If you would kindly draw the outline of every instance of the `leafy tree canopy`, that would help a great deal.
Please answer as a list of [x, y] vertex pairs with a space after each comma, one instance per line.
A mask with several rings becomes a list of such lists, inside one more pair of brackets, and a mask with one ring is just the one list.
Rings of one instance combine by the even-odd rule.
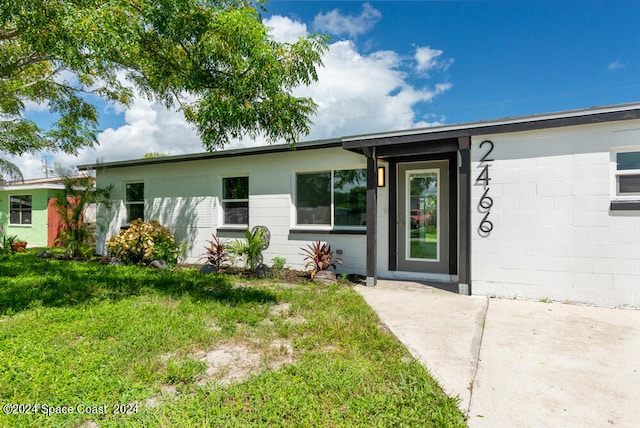
[[[308, 133], [311, 115], [316, 107], [311, 99], [293, 97], [292, 89], [317, 80], [316, 69], [327, 46], [326, 36], [315, 35], [290, 43], [277, 42], [271, 38], [261, 19], [262, 1], [241, 0], [0, 0], [0, 156], [17, 155], [44, 149], [74, 153], [80, 148], [96, 143], [98, 115], [87, 94], [126, 105], [131, 102], [133, 93], [121, 80], [124, 75], [146, 96], [167, 106], [181, 108], [188, 121], [195, 125], [207, 150], [219, 149], [232, 138], [262, 135], [271, 143], [282, 139], [293, 144], [299, 135]], [[56, 118], [50, 129], [44, 130], [24, 115], [27, 105], [45, 103]], [[14, 176], [20, 172], [2, 159], [0, 171]]]

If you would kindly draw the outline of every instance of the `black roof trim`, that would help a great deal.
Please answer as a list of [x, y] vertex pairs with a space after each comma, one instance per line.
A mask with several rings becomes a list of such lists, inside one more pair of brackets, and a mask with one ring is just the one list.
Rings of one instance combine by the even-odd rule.
[[466, 124], [421, 129], [402, 133], [376, 136], [372, 135], [353, 138], [343, 142], [343, 147], [348, 150], [359, 151], [365, 147], [375, 147], [379, 146], [423, 142], [462, 137], [470, 137], [476, 135], [517, 132], [571, 126], [635, 119], [640, 118], [640, 104], [636, 108], [601, 112], [590, 112], [585, 110], [586, 114], [566, 116], [559, 116], [553, 117], [549, 115], [531, 116], [524, 117], [520, 120], [506, 120], [502, 123], [498, 121], [477, 122]]
[[342, 143], [340, 139], [329, 139], [317, 141], [297, 143], [294, 147], [288, 144], [283, 144], [246, 148], [209, 152], [153, 158], [144, 158], [129, 160], [102, 163], [79, 165], [78, 170], [82, 171], [100, 169], [116, 168], [170, 163], [201, 160], [219, 158], [233, 157], [271, 153], [278, 153], [292, 151], [298, 151], [314, 149], [341, 147]]
[[500, 119], [407, 130], [351, 136], [308, 142], [297, 143], [293, 149], [291, 145], [284, 144], [172, 156], [148, 159], [139, 159], [102, 163], [79, 165], [78, 169], [82, 171], [109, 168], [114, 168], [149, 165], [220, 158], [285, 152], [293, 150], [306, 150], [341, 147], [347, 150], [361, 153], [364, 148], [384, 146], [392, 146], [460, 138], [480, 135], [526, 131], [636, 119], [640, 119], [640, 102], [584, 109], [506, 118]]

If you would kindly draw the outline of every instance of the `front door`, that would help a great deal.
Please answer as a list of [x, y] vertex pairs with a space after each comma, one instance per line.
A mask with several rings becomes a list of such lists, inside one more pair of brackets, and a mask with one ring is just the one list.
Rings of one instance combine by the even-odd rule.
[[448, 161], [429, 161], [424, 162], [398, 163], [398, 182], [397, 232], [398, 256], [398, 270], [432, 273], [449, 273], [449, 172]]

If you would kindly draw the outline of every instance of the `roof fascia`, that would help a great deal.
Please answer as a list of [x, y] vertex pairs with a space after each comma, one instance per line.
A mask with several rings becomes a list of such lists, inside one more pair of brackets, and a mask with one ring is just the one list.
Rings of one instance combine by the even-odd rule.
[[52, 184], [45, 183], [41, 184], [26, 184], [22, 185], [18, 184], [8, 185], [0, 185], [0, 191], [13, 191], [34, 190], [46, 189], [53, 190], [59, 190], [64, 189], [64, 185], [58, 184]]
[[299, 151], [315, 149], [341, 147], [343, 142], [339, 139], [328, 139], [319, 141], [300, 143], [293, 146], [288, 144], [284, 144], [229, 150], [225, 150], [214, 152], [207, 152], [194, 154], [180, 155], [146, 159], [139, 159], [102, 163], [79, 165], [78, 169], [82, 171], [137, 166], [202, 160], [211, 159], [275, 153], [280, 153], [292, 151]]
[[635, 103], [635, 108], [593, 112], [585, 109], [579, 112], [589, 112], [585, 114], [568, 114], [545, 115], [475, 123], [421, 129], [402, 133], [370, 135], [366, 136], [345, 138], [343, 146], [346, 150], [361, 151], [363, 147], [374, 147], [378, 146], [422, 142], [479, 135], [518, 132], [572, 126], [636, 119], [640, 118], [640, 105]]

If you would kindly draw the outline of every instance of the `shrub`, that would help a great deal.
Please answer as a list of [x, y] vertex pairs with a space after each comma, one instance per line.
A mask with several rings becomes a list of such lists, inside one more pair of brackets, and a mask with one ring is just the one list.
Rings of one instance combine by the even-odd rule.
[[18, 238], [16, 236], [2, 235], [2, 246], [0, 250], [0, 254], [10, 254], [14, 252], [13, 247], [14, 242], [16, 242]]
[[168, 263], [176, 263], [179, 254], [181, 246], [175, 241], [175, 237], [168, 228], [161, 225], [156, 219], [146, 223], [139, 219], [133, 221], [128, 229], [120, 231], [118, 235], [111, 237], [108, 243], [108, 252], [110, 256], [120, 258], [124, 261], [135, 262], [133, 263], [142, 262], [148, 263], [156, 259], [161, 259]]
[[286, 258], [277, 256], [272, 258], [272, 269], [280, 271], [284, 269], [286, 264]]
[[268, 241], [265, 235], [265, 229], [261, 227], [257, 227], [250, 231], [245, 231], [245, 240], [236, 240], [228, 245], [228, 251], [233, 255], [245, 258], [246, 263], [251, 270], [254, 270], [257, 265], [261, 262], [262, 256], [262, 251], [268, 246]]
[[212, 234], [212, 240], [208, 241], [209, 246], [205, 246], [205, 252], [202, 257], [207, 260], [207, 263], [216, 266], [217, 269], [220, 270], [222, 266], [229, 258], [227, 247], [223, 240], [219, 238], [214, 234]]
[[305, 269], [312, 266], [311, 277], [313, 279], [318, 271], [328, 270], [332, 266], [335, 270], [336, 264], [342, 264], [341, 259], [334, 259], [333, 256], [334, 253], [328, 243], [323, 243], [319, 241], [316, 241], [300, 249], [303, 251], [304, 259], [308, 261], [305, 265]]

